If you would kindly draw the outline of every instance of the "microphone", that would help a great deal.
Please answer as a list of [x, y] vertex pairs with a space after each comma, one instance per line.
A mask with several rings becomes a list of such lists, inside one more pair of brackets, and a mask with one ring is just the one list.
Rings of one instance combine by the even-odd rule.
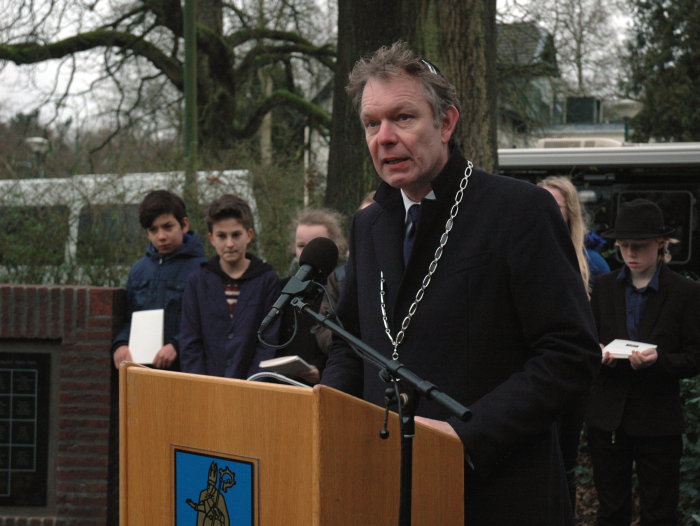
[[319, 237], [311, 240], [303, 250], [299, 258], [300, 268], [296, 274], [286, 284], [280, 296], [260, 326], [258, 334], [263, 334], [279, 316], [283, 308], [295, 297], [307, 289], [309, 280], [323, 280], [337, 267], [338, 255], [338, 248], [332, 240], [324, 237]]

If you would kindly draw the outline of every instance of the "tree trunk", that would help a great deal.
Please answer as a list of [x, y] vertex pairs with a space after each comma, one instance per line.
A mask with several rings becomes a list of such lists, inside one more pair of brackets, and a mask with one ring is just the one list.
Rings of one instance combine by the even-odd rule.
[[359, 119], [345, 90], [349, 74], [358, 59], [375, 51], [383, 45], [390, 45], [402, 36], [400, 25], [401, 2], [382, 0], [338, 0], [338, 55], [336, 65], [333, 98], [333, 114], [327, 186], [325, 204], [352, 218], [364, 194], [378, 185], [379, 180], [368, 151]]
[[[260, 138], [260, 152], [261, 164], [263, 168], [270, 168], [272, 164], [272, 113], [270, 110], [264, 117], [258, 133]], [[260, 69], [258, 73], [261, 85], [265, 96], [271, 96], [273, 87], [272, 80], [265, 69]]]
[[489, 171], [493, 170], [497, 154], [491, 143], [491, 110], [487, 93], [487, 76], [486, 39], [484, 35], [485, 5], [488, 0], [442, 0], [436, 10], [439, 33], [439, 55], [444, 65], [441, 69], [448, 80], [456, 87], [462, 106], [461, 123], [456, 132], [456, 139], [466, 157], [470, 159], [476, 167]]
[[198, 23], [203, 25], [210, 29], [219, 35], [223, 33], [223, 7], [222, 0], [197, 0], [197, 19]]
[[498, 169], [498, 94], [497, 71], [497, 27], [496, 23], [497, 5], [497, 0], [483, 0], [484, 4], [483, 15], [483, 24], [485, 51], [487, 102], [489, 126], [488, 137], [488, 147], [492, 157], [492, 162], [491, 167], [483, 166], [492, 173], [497, 173]]
[[455, 86], [462, 106], [459, 125], [456, 131], [456, 141], [465, 155], [479, 168], [489, 171], [497, 170], [497, 100], [496, 75], [496, 0], [443, 0], [439, 2], [432, 0], [410, 0], [404, 6], [404, 20], [416, 19], [414, 27], [404, 26], [408, 41], [413, 49], [439, 68], [447, 80]]
[[[200, 41], [197, 58], [198, 72], [198, 104], [199, 130], [200, 140], [205, 148], [214, 150], [225, 149], [231, 146], [235, 140], [236, 100], [236, 84], [233, 73], [234, 65], [226, 54], [218, 53], [216, 61], [211, 58], [213, 54], [211, 50], [202, 50]], [[221, 0], [197, 0], [197, 23], [207, 28], [217, 35], [223, 35], [223, 5]], [[212, 40], [206, 44], [212, 46], [221, 46], [219, 42]]]

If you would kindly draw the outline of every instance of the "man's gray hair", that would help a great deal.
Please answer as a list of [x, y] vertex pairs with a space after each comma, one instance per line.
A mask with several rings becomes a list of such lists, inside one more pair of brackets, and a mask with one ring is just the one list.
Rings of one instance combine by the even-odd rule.
[[406, 74], [418, 80], [427, 100], [433, 111], [435, 127], [439, 128], [449, 106], [454, 106], [460, 114], [461, 108], [455, 87], [448, 82], [433, 66], [419, 57], [412, 51], [401, 40], [390, 46], [383, 46], [369, 57], [360, 59], [355, 65], [349, 76], [349, 84], [346, 88], [347, 92], [353, 99], [353, 105], [359, 115], [361, 111], [363, 90], [371, 78], [385, 79]]

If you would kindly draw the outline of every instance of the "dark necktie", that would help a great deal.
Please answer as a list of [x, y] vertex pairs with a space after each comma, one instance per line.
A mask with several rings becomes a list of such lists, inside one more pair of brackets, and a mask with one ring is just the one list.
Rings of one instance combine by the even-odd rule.
[[404, 264], [407, 265], [413, 247], [420, 211], [420, 204], [415, 204], [410, 207], [408, 211], [411, 221], [405, 236], [403, 248]]

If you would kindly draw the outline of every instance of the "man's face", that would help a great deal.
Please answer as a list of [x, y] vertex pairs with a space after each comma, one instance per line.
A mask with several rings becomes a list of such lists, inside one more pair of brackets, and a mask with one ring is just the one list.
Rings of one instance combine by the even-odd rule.
[[150, 227], [146, 229], [147, 236], [159, 254], [167, 255], [179, 250], [183, 243], [183, 236], [188, 230], [189, 222], [186, 216], [183, 220], [184, 226], [179, 223], [173, 214], [162, 214], [155, 219]]
[[403, 189], [413, 200], [418, 201], [430, 191], [430, 184], [445, 164], [449, 156], [448, 143], [458, 119], [457, 109], [450, 107], [439, 128], [435, 128], [432, 108], [426, 99], [418, 80], [404, 75], [382, 79], [372, 78], [367, 83], [363, 92], [360, 118], [365, 130], [367, 143], [376, 169], [382, 180], [395, 188]]

